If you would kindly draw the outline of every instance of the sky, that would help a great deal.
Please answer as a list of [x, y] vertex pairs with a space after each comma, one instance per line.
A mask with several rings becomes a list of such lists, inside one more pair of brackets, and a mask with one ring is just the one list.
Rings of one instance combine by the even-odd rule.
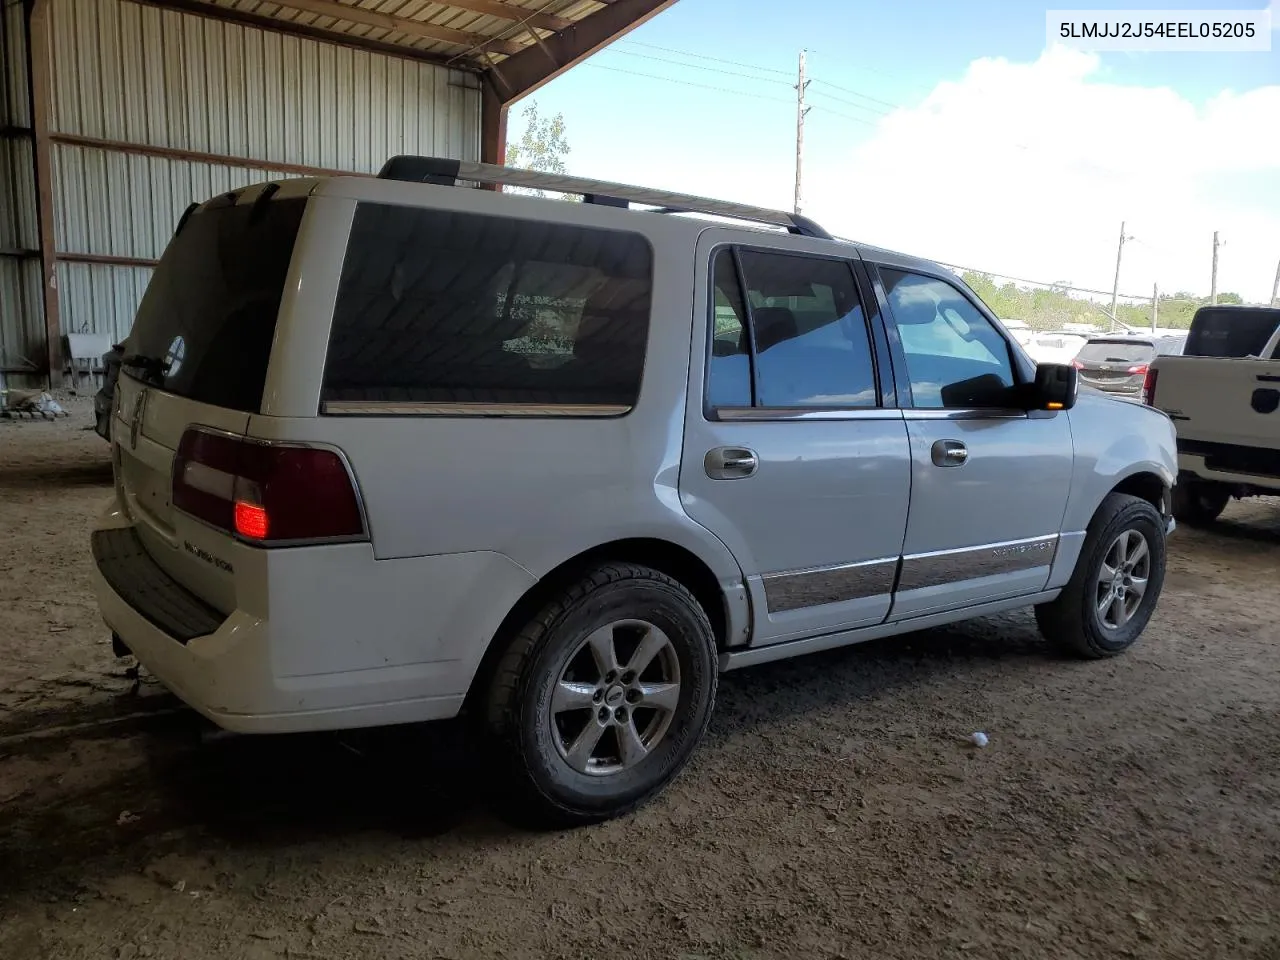
[[[532, 95], [542, 115], [564, 114], [571, 151], [565, 161], [575, 174], [784, 209], [792, 207], [795, 163], [795, 77], [800, 49], [806, 49], [808, 76], [802, 210], [834, 234], [998, 275], [1111, 290], [1121, 223], [1127, 232], [1120, 275], [1121, 294], [1209, 293], [1214, 230], [1220, 235], [1218, 288], [1260, 303], [1269, 298], [1280, 255], [1280, 32], [1280, 9], [1273, 0], [1271, 53], [1086, 53], [1047, 45], [1046, 9], [1263, 9], [1268, 0], [1178, 0], [1044, 4], [1009, 0], [898, 0], [893, 4], [855, 0], [680, 0], [673, 7]], [[513, 141], [525, 127], [517, 103], [510, 125]]]

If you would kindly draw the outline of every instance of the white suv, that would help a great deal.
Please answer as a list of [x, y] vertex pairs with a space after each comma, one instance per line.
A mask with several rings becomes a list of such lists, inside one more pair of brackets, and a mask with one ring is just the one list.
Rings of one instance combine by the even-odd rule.
[[[97, 598], [117, 642], [214, 723], [242, 732], [319, 730], [474, 715], [506, 760], [523, 809], [565, 824], [598, 820], [635, 808], [681, 769], [708, 724], [719, 671], [1031, 605], [1045, 634], [1079, 654], [1101, 658], [1129, 647], [1149, 622], [1162, 585], [1175, 457], [1173, 426], [1161, 412], [1081, 392], [1070, 366], [1034, 365], [969, 289], [936, 264], [839, 240], [788, 214], [612, 185], [425, 158], [395, 158], [379, 177], [281, 181], [224, 194], [185, 214], [138, 308], [111, 419], [116, 501], [92, 536]], [[458, 180], [578, 192], [578, 204], [462, 187]]]

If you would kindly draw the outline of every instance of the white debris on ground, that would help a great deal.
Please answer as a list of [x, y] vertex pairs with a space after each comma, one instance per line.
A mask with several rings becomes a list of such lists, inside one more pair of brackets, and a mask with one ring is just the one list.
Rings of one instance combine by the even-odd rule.
[[70, 415], [48, 392], [31, 390], [8, 390], [5, 395], [3, 404], [0, 408], [4, 416], [19, 415], [40, 416], [44, 418], [64, 417]]

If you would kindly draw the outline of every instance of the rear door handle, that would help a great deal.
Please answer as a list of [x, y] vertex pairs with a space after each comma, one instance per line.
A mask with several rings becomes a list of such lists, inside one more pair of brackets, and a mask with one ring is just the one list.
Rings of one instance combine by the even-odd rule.
[[747, 448], [721, 447], [709, 450], [704, 459], [705, 471], [710, 478], [723, 480], [745, 478], [754, 475], [759, 465], [758, 457], [754, 451]]
[[939, 440], [932, 445], [931, 452], [931, 458], [934, 465], [941, 467], [953, 467], [962, 466], [968, 461], [969, 453], [964, 443], [956, 440]]

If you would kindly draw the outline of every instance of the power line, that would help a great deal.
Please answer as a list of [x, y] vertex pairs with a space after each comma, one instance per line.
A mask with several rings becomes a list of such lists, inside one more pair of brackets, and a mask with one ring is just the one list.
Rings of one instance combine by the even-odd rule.
[[761, 100], [780, 103], [791, 104], [793, 100], [776, 97], [762, 96], [753, 92], [722, 87], [670, 77], [613, 67], [588, 61], [581, 66], [663, 81], [750, 98], [757, 101]]
[[875, 108], [838, 97], [832, 95], [819, 90], [814, 92], [820, 95], [843, 105], [857, 109], [864, 110], [879, 116], [889, 116], [891, 112], [879, 110]]
[[[618, 44], [627, 44], [674, 54], [685, 57], [791, 77], [790, 72], [742, 62], [718, 58], [692, 52], [629, 40], [621, 40]], [[792, 81], [752, 76], [700, 65], [619, 50], [615, 47], [612, 52], [698, 69], [721, 73], [725, 75], [795, 86]], [[821, 84], [855, 97], [893, 109], [904, 109], [901, 105], [874, 97], [829, 81], [813, 78], [812, 83]], [[830, 93], [822, 94], [835, 101], [854, 108], [878, 112], [862, 104], [848, 100]]]
[[[695, 88], [708, 90], [767, 102], [791, 104], [793, 101], [776, 97], [762, 96], [754, 92], [700, 83], [694, 81], [608, 66], [597, 62], [588, 61], [581, 66], [650, 79], [665, 81]], [[874, 127], [875, 123], [865, 118], [848, 115], [819, 104], [810, 104], [811, 108], [845, 120]]]
[[902, 105], [873, 97], [847, 87], [842, 86], [829, 81], [819, 79], [815, 79], [815, 83], [830, 87], [850, 95], [854, 96], [894, 109], [904, 109]]
[[623, 50], [610, 50], [604, 52], [632, 57], [707, 71], [726, 76], [737, 77], [760, 82], [776, 83], [788, 87], [793, 85], [786, 81], [769, 77], [754, 76], [749, 74], [725, 70], [715, 67], [698, 64], [685, 63], [681, 61]]
[[821, 112], [853, 122], [863, 124], [869, 126], [875, 126], [876, 122], [865, 118], [852, 116], [836, 111], [822, 105], [809, 103], [809, 108], [821, 111]]
[[626, 39], [618, 43], [646, 48], [679, 55], [684, 57], [703, 60], [776, 74], [789, 78], [792, 76], [791, 71], [765, 67], [732, 60], [728, 60], [697, 53]]

